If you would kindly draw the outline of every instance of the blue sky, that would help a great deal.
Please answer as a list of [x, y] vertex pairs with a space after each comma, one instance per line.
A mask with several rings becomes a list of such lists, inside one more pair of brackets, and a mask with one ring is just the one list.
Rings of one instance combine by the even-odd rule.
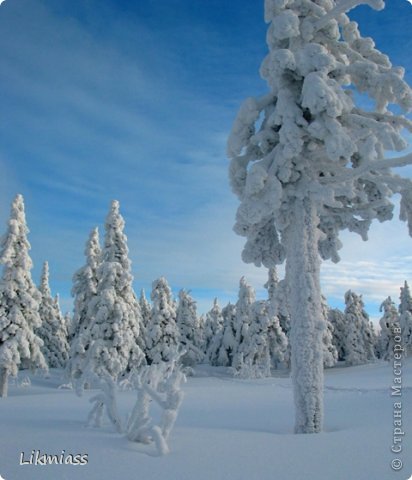
[[[0, 7], [0, 229], [5, 228], [11, 202], [16, 193], [24, 194], [34, 263], [33, 277], [38, 280], [43, 259], [50, 262], [52, 291], [61, 295], [63, 308], [70, 308], [71, 274], [84, 263], [83, 249], [90, 230], [97, 225], [103, 235], [103, 224], [111, 199], [118, 199], [125, 219], [136, 289], [144, 288], [150, 293], [152, 280], [165, 275], [176, 293], [181, 288], [191, 289], [203, 312], [210, 308], [214, 295], [223, 303], [236, 299], [239, 278], [244, 274], [262, 296], [267, 271], [242, 263], [240, 257], [243, 240], [232, 232], [237, 202], [230, 190], [227, 178], [226, 140], [239, 105], [244, 98], [266, 92], [266, 86], [257, 72], [266, 51], [262, 0], [134, 0], [6, 0]], [[367, 244], [353, 234], [343, 234], [342, 262], [337, 266], [325, 261], [322, 271], [323, 290], [332, 305], [341, 305], [344, 292], [350, 287], [363, 295], [371, 315], [378, 316], [377, 307], [388, 294], [398, 299], [400, 285], [405, 279], [412, 280], [412, 242], [403, 223], [395, 221], [373, 227]], [[408, 82], [412, 83], [411, 35], [412, 7], [406, 0], [389, 0], [385, 11], [377, 12], [361, 6], [350, 15], [359, 22], [363, 36], [372, 36], [381, 50], [390, 55], [393, 64], [406, 66]]]

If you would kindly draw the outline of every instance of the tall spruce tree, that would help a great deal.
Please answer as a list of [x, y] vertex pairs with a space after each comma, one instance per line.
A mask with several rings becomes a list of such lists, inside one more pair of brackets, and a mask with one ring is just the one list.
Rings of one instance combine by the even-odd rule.
[[98, 228], [97, 227], [92, 230], [86, 243], [84, 254], [86, 258], [86, 264], [77, 270], [73, 276], [73, 284], [71, 293], [74, 298], [74, 310], [71, 325], [70, 333], [72, 337], [70, 344], [69, 360], [66, 368], [66, 372], [80, 392], [82, 388], [82, 378], [85, 366], [85, 361], [91, 341], [90, 329], [91, 323], [91, 314], [89, 310], [91, 302], [97, 295], [98, 276], [98, 272], [101, 262], [101, 251]]
[[235, 369], [239, 369], [243, 362], [244, 354], [247, 349], [249, 334], [249, 330], [252, 318], [252, 306], [256, 299], [256, 295], [254, 289], [247, 283], [245, 278], [243, 276], [240, 280], [239, 287], [238, 300], [236, 304], [236, 320], [235, 327], [236, 337], [235, 335], [236, 342], [235, 353], [234, 351], [232, 365]]
[[176, 322], [176, 309], [171, 290], [166, 278], [161, 277], [153, 282], [151, 296], [152, 303], [151, 318], [147, 328], [146, 343], [149, 363], [158, 363], [170, 361], [175, 357], [179, 347], [179, 331]]
[[3, 272], [0, 284], [0, 397], [7, 397], [9, 376], [16, 376], [20, 367], [38, 368], [47, 371], [47, 364], [41, 349], [43, 342], [34, 331], [41, 326], [41, 319], [39, 313], [39, 304], [42, 298], [31, 278], [32, 261], [29, 255], [30, 245], [27, 238], [29, 231], [27, 227], [25, 215], [24, 202], [22, 195], [17, 195], [12, 204], [7, 233], [1, 238], [0, 264], [3, 265]]
[[141, 347], [141, 317], [139, 304], [132, 286], [133, 278], [131, 271], [131, 263], [128, 255], [127, 238], [124, 232], [125, 222], [119, 211], [119, 201], [113, 201], [106, 219], [104, 246], [102, 251], [101, 262], [97, 270], [97, 284], [96, 295], [92, 297], [88, 309], [91, 321], [90, 330], [90, 345], [86, 357], [86, 369], [101, 377], [109, 376], [115, 381], [122, 375], [134, 368], [138, 368], [144, 361], [144, 354]]
[[186, 366], [193, 366], [201, 362], [203, 358], [203, 353], [200, 349], [201, 344], [201, 340], [199, 337], [199, 321], [196, 302], [186, 290], [182, 289], [179, 293], [179, 299], [176, 314], [176, 323], [179, 330], [180, 348], [186, 352], [181, 358], [182, 364]]
[[233, 359], [236, 349], [237, 344], [236, 343], [236, 309], [235, 305], [228, 303], [222, 310], [221, 312], [223, 320], [223, 324], [220, 336], [220, 343], [214, 357], [210, 359], [212, 365], [228, 367], [232, 365]]
[[346, 330], [345, 337], [346, 365], [357, 365], [370, 362], [376, 360], [375, 352], [377, 344], [377, 337], [372, 324], [369, 319], [368, 315], [364, 309], [364, 304], [361, 296], [349, 290], [345, 294], [345, 320]]
[[[382, 0], [265, 0], [265, 20], [270, 24], [267, 34], [269, 52], [259, 71], [268, 84], [270, 92], [264, 97], [247, 99], [241, 108], [233, 127], [228, 144], [231, 187], [240, 200], [236, 218], [235, 232], [247, 238], [242, 257], [245, 262], [268, 267], [286, 262], [286, 276], [290, 295], [292, 372], [295, 403], [295, 432], [300, 433], [316, 433], [323, 429], [323, 367], [322, 350], [324, 323], [321, 304], [320, 265], [321, 258], [339, 262], [340, 232], [345, 229], [358, 233], [365, 241], [372, 221], [376, 219], [382, 222], [392, 218], [394, 206], [391, 197], [398, 192], [401, 196], [401, 219], [407, 220], [412, 235], [412, 181], [393, 174], [391, 168], [412, 164], [412, 154], [389, 159], [385, 158], [385, 151], [406, 149], [407, 144], [401, 135], [404, 128], [412, 131], [412, 123], [396, 111], [388, 110], [391, 103], [406, 111], [412, 110], [412, 93], [403, 79], [404, 69], [392, 67], [387, 56], [377, 50], [372, 39], [362, 37], [356, 24], [345, 13], [359, 4], [366, 3], [377, 10], [385, 7]], [[375, 108], [366, 110], [357, 104], [353, 91], [364, 93], [375, 101]]]
[[52, 298], [49, 282], [49, 266], [47, 261], [44, 262], [39, 289], [41, 296], [39, 307], [39, 314], [42, 321], [41, 326], [36, 331], [37, 335], [41, 338], [43, 342], [42, 351], [49, 367], [60, 368], [65, 367], [68, 357], [69, 347], [67, 339], [68, 334], [64, 319], [61, 313], [59, 303], [58, 297]]
[[217, 298], [214, 299], [213, 307], [207, 312], [205, 322], [205, 337], [206, 345], [205, 343], [206, 356], [209, 361], [211, 365], [218, 366], [217, 359], [217, 353], [221, 343], [222, 334], [223, 330], [223, 321], [222, 310], [220, 306]]
[[322, 310], [325, 321], [325, 324], [323, 336], [323, 362], [324, 366], [329, 368], [334, 366], [337, 362], [338, 358], [338, 354], [337, 349], [333, 342], [333, 332], [334, 328], [329, 319], [329, 307], [326, 299], [322, 294]]
[[338, 357], [337, 358], [338, 361], [342, 361], [346, 360], [347, 355], [346, 346], [346, 325], [345, 316], [343, 312], [336, 308], [337, 309], [329, 309], [328, 313], [328, 317], [329, 321], [333, 327], [332, 336], [332, 343], [336, 348]]

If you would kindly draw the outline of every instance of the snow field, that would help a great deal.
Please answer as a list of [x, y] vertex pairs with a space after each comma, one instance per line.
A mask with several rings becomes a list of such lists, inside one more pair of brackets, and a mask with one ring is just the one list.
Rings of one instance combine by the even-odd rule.
[[[184, 386], [185, 398], [171, 437], [171, 454], [159, 458], [154, 447], [129, 442], [124, 436], [116, 433], [106, 418], [102, 429], [85, 428], [86, 417], [91, 407], [88, 400], [96, 391], [86, 391], [82, 398], [77, 398], [72, 391], [56, 388], [61, 384], [60, 371], [53, 369], [49, 379], [31, 376], [32, 386], [27, 388], [10, 385], [9, 397], [2, 400], [0, 412], [1, 437], [0, 442], [0, 474], [7, 480], [98, 479], [193, 480], [307, 480], [371, 480], [407, 480], [412, 472], [412, 413], [407, 407], [412, 402], [412, 362], [409, 358], [404, 365], [402, 398], [404, 439], [401, 456], [405, 468], [398, 473], [390, 469], [390, 462], [396, 456], [390, 452], [393, 433], [393, 400], [390, 395], [392, 369], [390, 364], [380, 362], [369, 365], [327, 370], [325, 377], [325, 432], [317, 435], [293, 435], [293, 401], [291, 379], [285, 376], [255, 380], [233, 379], [224, 369], [200, 366]], [[57, 465], [47, 466], [19, 465], [21, 451], [27, 459], [33, 449], [42, 453], [60, 454], [63, 449], [68, 454], [88, 454], [89, 463], [85, 466]], [[119, 407], [123, 418], [133, 408], [135, 392], [119, 392]]]

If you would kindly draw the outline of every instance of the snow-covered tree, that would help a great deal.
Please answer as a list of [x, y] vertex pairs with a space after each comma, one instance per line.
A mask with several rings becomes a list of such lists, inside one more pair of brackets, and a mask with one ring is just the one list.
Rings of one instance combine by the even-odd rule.
[[402, 344], [405, 350], [405, 354], [412, 354], [412, 300], [408, 284], [405, 280], [404, 287], [401, 288], [399, 311], [399, 321], [401, 330], [402, 340]]
[[196, 302], [186, 290], [182, 289], [179, 293], [179, 299], [176, 314], [176, 323], [179, 330], [179, 334], [181, 350], [186, 352], [181, 358], [182, 364], [186, 366], [193, 366], [202, 361], [204, 355], [200, 348], [201, 348], [201, 340], [199, 337], [199, 318], [198, 318]]
[[[282, 364], [288, 367], [290, 355], [288, 336], [284, 332], [280, 325], [280, 321], [277, 315], [273, 315], [269, 309], [267, 313], [269, 316], [269, 321], [267, 334], [271, 361], [271, 365], [275, 368], [277, 368]], [[263, 315], [266, 312], [262, 312]]]
[[88, 309], [91, 322], [88, 335], [90, 335], [90, 347], [87, 349], [85, 371], [90, 370], [102, 379], [108, 375], [115, 381], [122, 375], [133, 368], [137, 368], [144, 360], [144, 354], [141, 347], [140, 331], [141, 323], [140, 307], [132, 286], [133, 278], [131, 271], [131, 263], [128, 255], [127, 238], [124, 232], [125, 222], [119, 211], [119, 201], [113, 201], [106, 219], [104, 245], [101, 256], [101, 262], [97, 270], [97, 284], [96, 295], [92, 297]]
[[74, 333], [73, 318], [71, 312], [67, 311], [64, 315], [64, 323], [65, 323], [68, 334], [67, 341], [68, 339], [69, 347], [74, 337]]
[[246, 348], [249, 335], [249, 329], [252, 316], [251, 310], [256, 298], [254, 289], [247, 283], [245, 278], [243, 276], [240, 280], [239, 287], [238, 300], [236, 304], [235, 336], [236, 344], [235, 351], [233, 357], [232, 366], [237, 370], [243, 362], [243, 352]]
[[338, 360], [342, 361], [346, 360], [347, 353], [346, 350], [346, 325], [345, 316], [343, 312], [336, 308], [337, 309], [329, 309], [328, 316], [329, 321], [333, 327], [332, 336], [332, 342], [336, 349], [337, 350]]
[[66, 364], [68, 357], [69, 347], [67, 339], [68, 334], [64, 319], [61, 313], [58, 297], [52, 299], [49, 283], [49, 266], [47, 261], [44, 262], [39, 289], [41, 295], [41, 299], [39, 305], [39, 314], [42, 322], [40, 327], [36, 331], [37, 335], [41, 338], [43, 342], [42, 351], [49, 367], [59, 368], [63, 368]]
[[146, 357], [147, 357], [147, 349], [146, 342], [147, 328], [151, 318], [151, 305], [146, 297], [145, 290], [141, 289], [139, 300], [140, 311], [141, 315], [141, 333], [140, 337], [142, 342], [142, 347]]
[[[382, 0], [265, 0], [265, 20], [270, 24], [267, 35], [269, 51], [261, 66], [260, 75], [267, 81], [270, 92], [262, 97], [247, 99], [240, 110], [228, 141], [228, 155], [231, 159], [230, 172], [231, 187], [241, 202], [236, 217], [235, 231], [247, 239], [242, 255], [245, 262], [268, 267], [286, 262], [286, 275], [290, 298], [292, 365], [296, 417], [295, 432], [307, 433], [321, 431], [323, 419], [323, 374], [322, 349], [324, 322], [321, 312], [320, 258], [339, 262], [340, 233], [344, 228], [357, 233], [364, 239], [373, 220], [385, 221], [392, 219], [394, 206], [391, 197], [397, 193], [401, 194], [401, 219], [407, 220], [412, 235], [412, 181], [393, 174], [391, 168], [412, 163], [412, 155], [385, 159], [385, 150], [401, 151], [408, 145], [401, 135], [404, 128], [412, 131], [412, 123], [402, 115], [389, 110], [388, 106], [393, 103], [408, 112], [412, 107], [412, 93], [403, 79], [404, 69], [392, 67], [388, 57], [377, 50], [372, 39], [361, 37], [356, 22], [351, 21], [345, 12], [364, 2], [377, 9], [385, 7]], [[357, 104], [353, 91], [364, 93], [375, 101], [375, 108], [366, 110]]]
[[150, 321], [151, 315], [151, 306], [149, 302], [146, 297], [145, 291], [146, 290], [142, 289], [140, 295], [139, 302], [142, 320], [142, 324], [145, 329]]
[[400, 328], [398, 311], [393, 301], [392, 301], [390, 296], [381, 304], [380, 311], [383, 312], [383, 316], [380, 320], [380, 326], [381, 328], [378, 339], [379, 357], [385, 360], [389, 360], [393, 358], [394, 348], [394, 337], [397, 333], [393, 330]]
[[243, 340], [237, 353], [237, 361], [235, 367], [235, 374], [243, 378], [259, 378], [271, 376], [271, 360], [268, 331], [271, 318], [267, 302], [261, 301], [254, 302], [250, 309], [250, 322], [247, 335]]
[[84, 370], [86, 356], [90, 346], [91, 338], [90, 334], [91, 316], [89, 310], [91, 302], [97, 295], [98, 276], [98, 272], [101, 262], [101, 252], [98, 229], [94, 228], [91, 232], [87, 241], [84, 252], [86, 259], [85, 265], [78, 269], [73, 276], [73, 284], [71, 293], [74, 298], [74, 310], [71, 325], [70, 333], [72, 337], [70, 344], [69, 360], [67, 364], [66, 371], [76, 385], [81, 378]]
[[373, 325], [370, 321], [368, 315], [364, 309], [364, 304], [361, 296], [349, 290], [345, 295], [345, 311], [346, 335], [345, 339], [346, 361], [346, 365], [358, 365], [376, 360], [375, 352], [377, 341], [377, 337]]
[[175, 356], [179, 346], [179, 331], [176, 322], [176, 310], [170, 287], [166, 279], [162, 277], [153, 282], [151, 296], [152, 304], [151, 319], [146, 331], [146, 337], [147, 355], [150, 363], [155, 363], [166, 362], [170, 360]]
[[278, 279], [276, 267], [275, 266], [268, 268], [268, 280], [264, 286], [268, 292], [268, 300], [271, 311], [271, 314], [278, 317], [282, 329], [285, 334], [288, 334], [290, 327], [290, 315], [288, 310], [286, 294], [286, 286], [284, 280], [279, 281]]
[[210, 352], [210, 364], [217, 366], [222, 366], [227, 367], [232, 365], [233, 358], [236, 348], [236, 332], [235, 328], [236, 322], [236, 306], [230, 303], [222, 309], [221, 313], [223, 320], [222, 328], [216, 336], [215, 336], [213, 352]]
[[206, 357], [211, 365], [218, 366], [219, 364], [217, 359], [222, 340], [223, 330], [223, 320], [222, 311], [217, 299], [216, 297], [214, 300], [213, 307], [207, 312], [205, 320], [205, 343]]
[[333, 342], [333, 331], [334, 327], [329, 320], [329, 310], [330, 310], [325, 297], [322, 294], [322, 310], [325, 321], [325, 327], [323, 337], [323, 361], [324, 367], [333, 367], [337, 363], [338, 357], [338, 353], [336, 348]]
[[6, 234], [1, 238], [0, 264], [4, 266], [0, 286], [0, 397], [6, 397], [7, 393], [9, 376], [16, 376], [20, 367], [38, 368], [47, 371], [47, 364], [41, 351], [43, 343], [34, 331], [41, 326], [41, 319], [39, 313], [39, 305], [41, 297], [31, 278], [32, 261], [29, 255], [30, 245], [27, 238], [29, 232], [26, 222], [23, 197], [18, 194], [12, 203], [10, 217]]

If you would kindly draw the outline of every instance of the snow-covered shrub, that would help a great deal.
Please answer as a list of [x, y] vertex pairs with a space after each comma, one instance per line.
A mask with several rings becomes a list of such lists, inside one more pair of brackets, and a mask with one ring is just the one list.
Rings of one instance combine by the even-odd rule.
[[[167, 362], [159, 362], [143, 367], [140, 371], [133, 374], [133, 381], [137, 394], [136, 402], [127, 423], [127, 438], [132, 441], [147, 444], [154, 442], [159, 455], [169, 454], [169, 437], [176, 420], [184, 396], [180, 385], [185, 381], [185, 377], [178, 354], [172, 359]], [[155, 402], [161, 409], [161, 414], [159, 424], [155, 424], [150, 412], [151, 401]]]
[[122, 422], [118, 411], [117, 398], [117, 387], [116, 383], [110, 375], [104, 375], [99, 377], [96, 375], [90, 374], [87, 378], [87, 382], [91, 384], [97, 384], [101, 392], [90, 398], [89, 402], [94, 404], [88, 416], [87, 423], [89, 426], [98, 427], [102, 427], [102, 419], [103, 411], [105, 410], [108, 418], [115, 428], [118, 433], [122, 433], [123, 429]]

